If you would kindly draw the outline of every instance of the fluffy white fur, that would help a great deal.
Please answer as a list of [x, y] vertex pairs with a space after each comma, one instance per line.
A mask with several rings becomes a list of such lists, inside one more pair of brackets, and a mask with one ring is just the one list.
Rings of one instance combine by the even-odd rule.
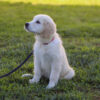
[[[38, 83], [41, 77], [41, 76], [45, 76], [45, 77], [49, 78], [49, 83], [47, 87], [49, 89], [55, 87], [55, 86], [58, 82], [59, 79], [71, 79], [75, 74], [74, 70], [71, 68], [68, 62], [64, 48], [62, 44], [62, 42], [59, 36], [56, 32], [56, 25], [52, 19], [52, 18], [47, 15], [43, 15], [41, 14], [36, 16], [35, 16], [33, 20], [32, 21], [27, 23], [29, 25], [25, 25], [25, 29], [30, 32], [33, 32], [35, 35], [36, 41], [34, 45], [34, 74], [33, 78], [29, 80], [29, 83]], [[24, 74], [22, 77], [30, 76], [30, 74]], [[48, 45], [44, 45], [44, 43], [48, 43]], [[55, 40], [51, 41], [53, 37], [55, 38], [53, 39]]]

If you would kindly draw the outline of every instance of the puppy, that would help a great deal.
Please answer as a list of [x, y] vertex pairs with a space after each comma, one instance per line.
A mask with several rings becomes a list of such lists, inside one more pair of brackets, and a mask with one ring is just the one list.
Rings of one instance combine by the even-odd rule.
[[[33, 84], [34, 83], [38, 83], [42, 75], [43, 76], [49, 78], [49, 83], [47, 87], [45, 88], [49, 89], [55, 87], [55, 85], [57, 85], [59, 79], [71, 79], [75, 74], [74, 70], [70, 66], [68, 62], [64, 48], [62, 44], [62, 42], [59, 36], [56, 31], [56, 25], [53, 20], [52, 18], [47, 15], [40, 14], [36, 16], [35, 16], [33, 20], [25, 24], [25, 30], [29, 32], [31, 32], [35, 34], [35, 37], [36, 41], [34, 45], [34, 74], [33, 78], [29, 80], [29, 83]], [[24, 74], [22, 77], [30, 76], [30, 74]]]

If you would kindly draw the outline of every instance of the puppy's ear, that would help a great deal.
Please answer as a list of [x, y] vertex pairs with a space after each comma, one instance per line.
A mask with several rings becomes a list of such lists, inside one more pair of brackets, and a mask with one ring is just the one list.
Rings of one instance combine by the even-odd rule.
[[44, 33], [49, 34], [54, 34], [56, 31], [56, 24], [53, 22], [49, 22], [45, 21], [44, 24]]

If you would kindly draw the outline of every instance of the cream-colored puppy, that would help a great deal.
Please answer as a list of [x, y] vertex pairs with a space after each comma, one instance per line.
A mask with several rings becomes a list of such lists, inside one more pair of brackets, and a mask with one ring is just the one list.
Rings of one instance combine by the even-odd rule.
[[[29, 80], [29, 83], [38, 83], [41, 77], [41, 76], [45, 76], [45, 77], [49, 78], [49, 83], [47, 87], [48, 89], [52, 88], [57, 84], [59, 79], [71, 79], [75, 74], [74, 70], [71, 68], [68, 62], [64, 48], [62, 44], [62, 42], [59, 36], [56, 31], [56, 25], [52, 19], [52, 18], [47, 15], [40, 14], [40, 15], [35, 16], [33, 20], [32, 21], [25, 24], [25, 29], [29, 32], [33, 32], [35, 35], [36, 41], [34, 45], [34, 74], [33, 78]], [[25, 74], [21, 77], [29, 76], [29, 74]]]

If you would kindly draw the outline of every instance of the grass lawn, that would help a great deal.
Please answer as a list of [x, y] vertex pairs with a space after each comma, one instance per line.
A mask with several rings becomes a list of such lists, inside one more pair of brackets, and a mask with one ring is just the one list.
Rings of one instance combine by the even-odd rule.
[[[24, 24], [32, 19], [34, 15], [41, 13], [50, 15], [55, 21], [57, 25], [58, 32], [62, 38], [64, 47], [65, 47], [70, 65], [75, 69], [76, 75], [72, 80], [60, 80], [55, 88], [48, 90], [45, 89], [48, 83], [48, 81], [46, 78], [42, 78], [39, 84], [34, 84], [30, 85], [28, 82], [31, 77], [27, 78], [21, 78], [21, 75], [27, 73], [32, 73], [33, 71], [33, 61], [32, 56], [23, 67], [8, 77], [1, 79], [0, 80], [0, 100], [100, 100], [100, 8], [100, 4], [99, 0], [89, 0], [85, 1], [85, 3], [80, 0], [76, 0], [80, 2], [78, 2], [74, 4], [72, 1], [72, 5], [66, 1], [65, 5], [57, 5], [61, 0], [58, 2], [55, 0], [54, 5], [48, 0], [43, 0], [45, 1], [49, 1], [49, 3], [40, 4], [42, 0], [39, 0], [39, 3], [35, 3], [31, 0], [27, 0], [32, 2], [29, 3], [24, 1], [26, 0], [19, 0], [15, 2], [11, 0], [0, 0], [0, 75], [2, 75], [12, 70], [13, 69], [23, 61], [30, 52], [31, 52], [34, 41], [34, 35], [31, 33], [27, 33], [24, 29]], [[88, 2], [91, 1], [93, 2]], [[94, 6], [92, 5], [95, 4]]]

